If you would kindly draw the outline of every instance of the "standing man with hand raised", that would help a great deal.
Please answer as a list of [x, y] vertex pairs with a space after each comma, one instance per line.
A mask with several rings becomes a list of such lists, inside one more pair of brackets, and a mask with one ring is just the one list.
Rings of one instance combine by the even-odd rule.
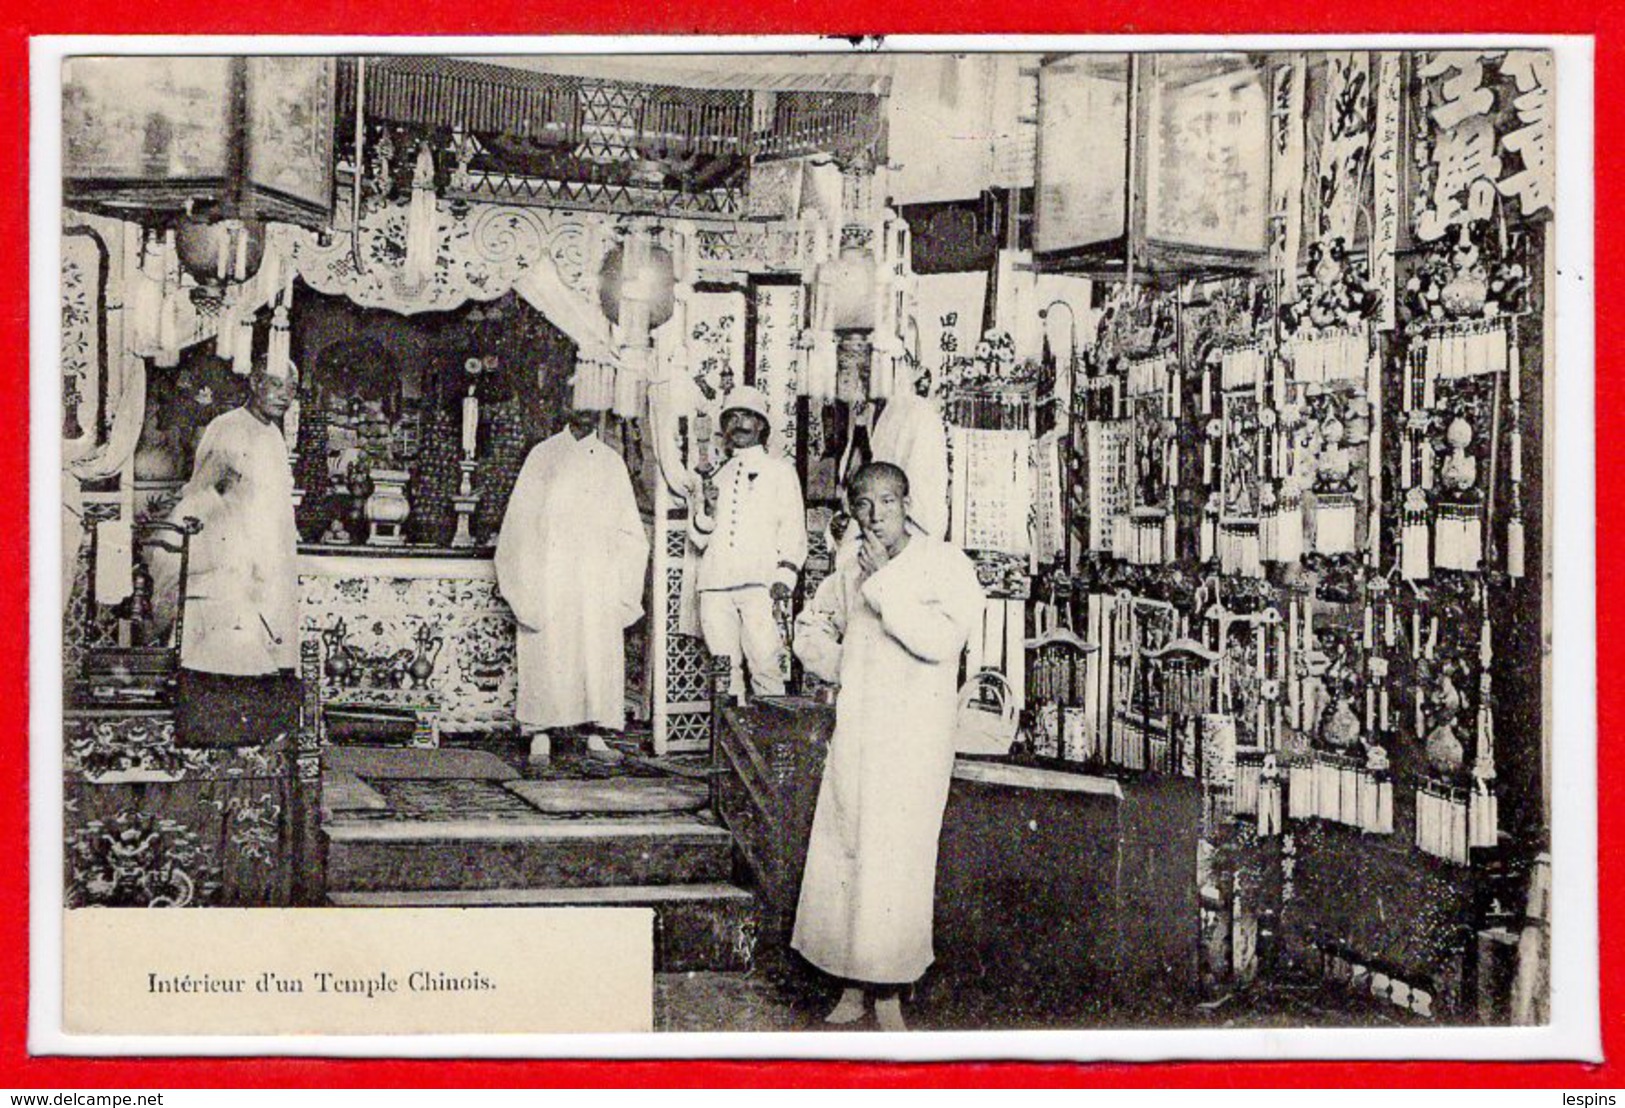
[[884, 1030], [905, 1030], [898, 990], [918, 979], [933, 960], [933, 904], [938, 842], [954, 762], [959, 663], [972, 629], [982, 617], [984, 598], [973, 564], [960, 549], [910, 527], [909, 479], [899, 467], [882, 461], [854, 473], [846, 496], [863, 537], [855, 550], [846, 553], [796, 623], [795, 653], [813, 674], [839, 685], [835, 725], [818, 798], [791, 945], [812, 963], [845, 983], [844, 993], [826, 1021], [844, 1025], [863, 1017], [866, 992], [878, 993], [876, 1017]]
[[711, 654], [731, 661], [730, 693], [737, 698], [744, 693], [744, 668], [748, 666], [753, 694], [782, 696], [785, 691], [785, 646], [776, 609], [786, 609], [807, 551], [804, 509], [799, 480], [793, 463], [764, 449], [769, 429], [767, 397], [756, 388], [747, 386], [734, 389], [725, 398], [721, 424], [731, 458], [716, 472], [717, 501], [714, 513], [706, 510], [702, 483], [697, 480], [691, 493], [691, 540], [703, 552], [697, 578], [701, 630]]

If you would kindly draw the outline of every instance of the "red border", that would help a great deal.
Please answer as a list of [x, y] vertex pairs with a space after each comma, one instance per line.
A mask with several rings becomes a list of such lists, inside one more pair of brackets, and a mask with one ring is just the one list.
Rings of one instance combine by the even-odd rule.
[[[756, 0], [664, 0], [657, 6], [618, 0], [579, 0], [545, 10], [531, 0], [419, 0], [409, 5], [304, 0], [297, 4], [220, 5], [219, 0], [165, 0], [148, 8], [115, 0], [80, 0], [71, 4], [18, 4], [0, 20], [0, 134], [12, 135], [3, 162], [13, 186], [0, 192], [0, 255], [10, 279], [0, 321], [0, 404], [23, 433], [0, 434], [0, 473], [27, 474], [28, 37], [35, 34], [182, 33], [459, 34], [632, 33], [811, 33], [833, 31], [1060, 33], [1371, 33], [1382, 32], [1575, 33], [1596, 35], [1597, 91], [1625, 80], [1625, 5], [1607, 0], [1430, 0], [1370, 0], [1346, 7], [1289, 0], [1102, 0], [1068, 11], [1052, 4], [982, 5], [972, 0], [834, 0], [822, 4], [768, 5]], [[248, 1087], [693, 1087], [944, 1086], [1287, 1087], [1364, 1086], [1621, 1087], [1625, 1070], [1621, 1065], [1417, 1063], [1201, 1063], [1152, 1065], [835, 1063], [827, 1062], [562, 1062], [249, 1059], [221, 1060], [94, 1060], [29, 1058], [26, 1049], [28, 958], [27, 802], [27, 637], [17, 633], [0, 637], [0, 836], [11, 864], [0, 866], [0, 1007], [0, 1086], [22, 1089]], [[1606, 1053], [1617, 1055], [1625, 1025], [1625, 757], [1609, 745], [1625, 725], [1625, 683], [1603, 683], [1599, 690], [1600, 898], [1603, 1030]], [[1598, 372], [1598, 672], [1618, 671], [1625, 649], [1608, 632], [1625, 629], [1625, 588], [1606, 571], [1625, 569], [1618, 542], [1625, 519], [1625, 438], [1601, 435], [1602, 428], [1625, 426], [1625, 388], [1606, 389]], [[1598, 304], [1617, 301], [1625, 290], [1625, 222], [1600, 218], [1625, 209], [1625, 175], [1602, 172], [1625, 144], [1625, 98], [1599, 94], [1596, 103]], [[15, 524], [0, 530], [0, 627], [28, 627], [28, 532]], [[1625, 354], [1625, 313], [1597, 313], [1597, 365], [1619, 364]]]

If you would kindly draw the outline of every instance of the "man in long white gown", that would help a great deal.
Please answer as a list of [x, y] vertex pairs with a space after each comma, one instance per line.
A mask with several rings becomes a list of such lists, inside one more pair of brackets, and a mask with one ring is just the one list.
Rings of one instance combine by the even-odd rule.
[[[202, 527], [192, 540], [185, 588], [177, 733], [183, 745], [244, 746], [269, 742], [294, 731], [298, 714], [297, 533], [292, 496], [293, 479], [281, 422], [298, 388], [293, 367], [275, 377], [262, 359], [250, 374], [248, 402], [210, 421], [198, 442], [192, 474], [169, 518], [173, 521], [195, 519]], [[179, 597], [179, 559], [155, 553], [151, 569], [161, 621], [168, 625]]]
[[[550, 753], [549, 730], [591, 724], [614, 731], [624, 727], [626, 694], [624, 630], [641, 616], [649, 546], [624, 460], [596, 436], [593, 413], [572, 412], [569, 426], [532, 449], [512, 490], [494, 558], [498, 586], [517, 619], [518, 722], [532, 739], [532, 760], [546, 761]], [[608, 752], [601, 739], [591, 742], [594, 753]]]
[[933, 900], [939, 835], [952, 772], [960, 658], [985, 604], [974, 566], [963, 552], [909, 523], [908, 477], [895, 465], [875, 462], [857, 471], [848, 487], [849, 506], [863, 533], [861, 544], [842, 558], [797, 621], [794, 651], [813, 674], [839, 684], [835, 723], [816, 809], [791, 945], [813, 964], [848, 983], [829, 1021], [850, 1024], [863, 1014], [865, 986], [881, 988], [875, 1011], [882, 1028], [900, 1031], [904, 1027], [896, 987], [915, 982], [932, 962]]

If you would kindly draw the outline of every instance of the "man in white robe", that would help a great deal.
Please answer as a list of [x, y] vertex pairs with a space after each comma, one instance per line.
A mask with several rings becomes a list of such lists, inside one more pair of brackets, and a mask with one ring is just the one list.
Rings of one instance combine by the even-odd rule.
[[[291, 367], [282, 377], [272, 376], [263, 361], [250, 373], [248, 402], [210, 421], [199, 440], [192, 475], [170, 515], [171, 521], [196, 520], [202, 529], [191, 538], [184, 602], [177, 732], [182, 745], [256, 745], [291, 732], [297, 723], [297, 534], [292, 496], [294, 484], [281, 421], [296, 393], [297, 378]], [[179, 598], [178, 558], [155, 554], [151, 568], [160, 621], [167, 625]]]
[[817, 967], [849, 983], [828, 1021], [849, 1024], [862, 1016], [865, 986], [893, 987], [875, 1006], [882, 1029], [904, 1029], [895, 987], [916, 981], [933, 960], [932, 925], [938, 841], [954, 762], [959, 663], [972, 629], [980, 622], [985, 600], [973, 565], [963, 552], [909, 524], [908, 477], [894, 464], [874, 463], [856, 472], [848, 488], [849, 505], [864, 537], [855, 551], [843, 556], [796, 623], [795, 651], [811, 673], [839, 685], [835, 722], [816, 809], [791, 945]]
[[[496, 548], [495, 567], [500, 592], [513, 610], [517, 624], [518, 723], [532, 737], [532, 760], [545, 762], [550, 754], [549, 730], [590, 724], [613, 731], [624, 728], [626, 691], [624, 630], [640, 617], [650, 548], [624, 460], [596, 436], [593, 413], [573, 412], [569, 427], [532, 448], [512, 491]], [[599, 738], [590, 743], [593, 753], [609, 753]]]

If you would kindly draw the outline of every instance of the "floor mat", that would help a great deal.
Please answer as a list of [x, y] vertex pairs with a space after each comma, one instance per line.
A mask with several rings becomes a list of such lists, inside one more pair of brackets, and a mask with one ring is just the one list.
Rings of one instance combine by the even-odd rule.
[[509, 821], [539, 819], [538, 811], [494, 782], [465, 779], [439, 780], [386, 779], [368, 779], [367, 783], [388, 801], [389, 817], [404, 820], [445, 821], [481, 819]]
[[506, 789], [542, 813], [562, 815], [587, 814], [625, 814], [659, 812], [692, 812], [706, 807], [710, 792], [704, 784], [670, 779], [629, 777], [616, 777], [597, 780], [558, 780], [510, 781], [505, 784]]
[[498, 781], [519, 776], [518, 771], [501, 758], [482, 750], [433, 748], [330, 747], [323, 751], [324, 766], [329, 769], [348, 771], [372, 782], [384, 779], [476, 779]]

